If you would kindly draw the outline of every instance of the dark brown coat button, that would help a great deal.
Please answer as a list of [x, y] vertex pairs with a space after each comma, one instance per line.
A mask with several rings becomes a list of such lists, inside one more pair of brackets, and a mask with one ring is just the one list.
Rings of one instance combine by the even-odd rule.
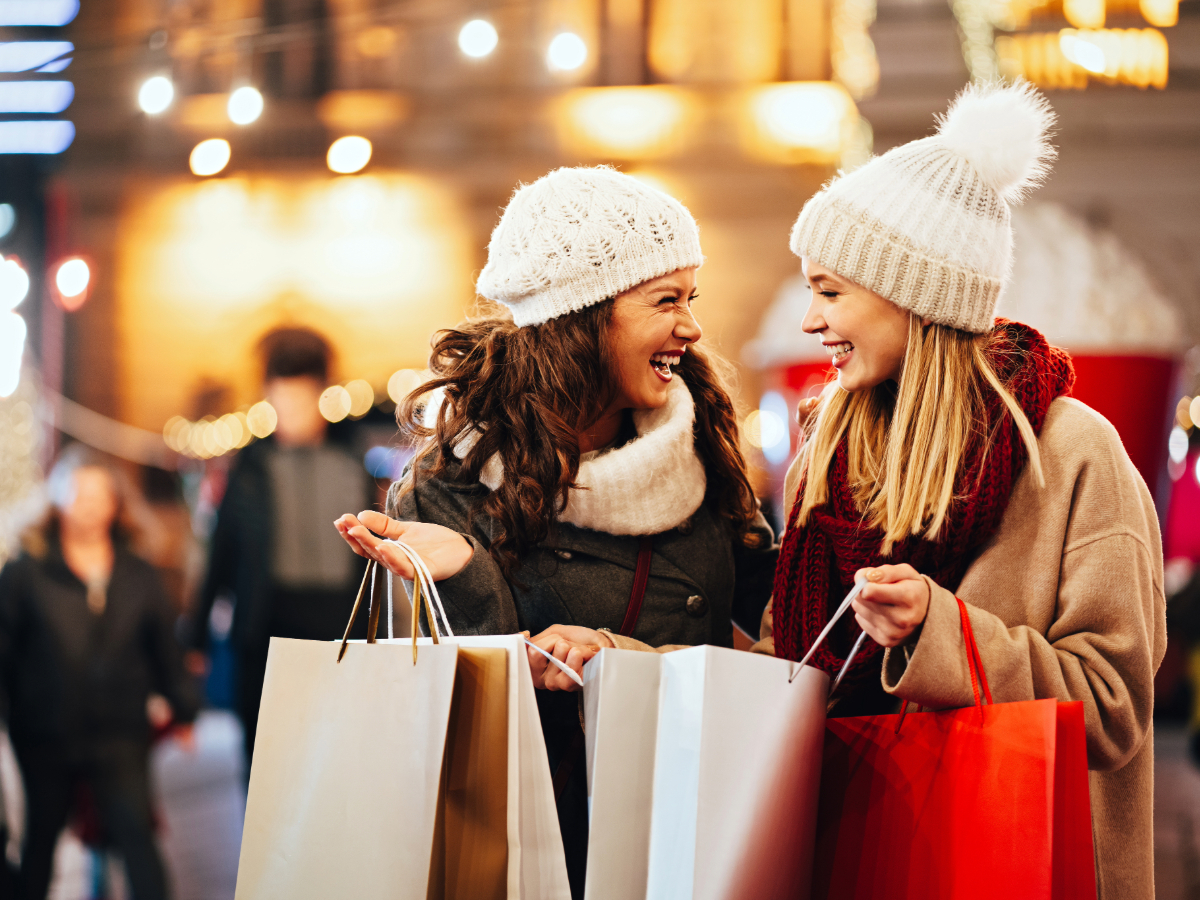
[[694, 617], [702, 617], [708, 612], [708, 602], [702, 595], [693, 595], [688, 597], [686, 604], [686, 609], [688, 614]]

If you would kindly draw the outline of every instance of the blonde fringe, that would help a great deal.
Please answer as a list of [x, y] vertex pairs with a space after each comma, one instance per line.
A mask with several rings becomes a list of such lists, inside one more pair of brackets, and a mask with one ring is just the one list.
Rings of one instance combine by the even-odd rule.
[[[866, 524], [884, 531], [881, 553], [889, 556], [895, 543], [915, 534], [932, 541], [941, 537], [954, 496], [955, 484], [973, 434], [980, 428], [985, 403], [981, 383], [986, 382], [999, 396], [1012, 417], [1029, 454], [1029, 464], [1039, 488], [1045, 485], [1036, 436], [1025, 414], [989, 364], [985, 351], [988, 338], [933, 324], [924, 326], [915, 315], [911, 320], [904, 367], [898, 386], [890, 382], [850, 395], [833, 382], [824, 389], [810, 433], [801, 451], [802, 498], [797, 522], [805, 523], [811, 511], [828, 501], [827, 476], [835, 450], [845, 434], [849, 448], [848, 477]], [[988, 449], [996, 435], [979, 434]]]

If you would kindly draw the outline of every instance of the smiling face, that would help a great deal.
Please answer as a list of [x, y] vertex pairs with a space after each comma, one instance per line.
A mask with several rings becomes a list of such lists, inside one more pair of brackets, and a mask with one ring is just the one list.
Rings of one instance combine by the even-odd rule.
[[641, 409], [660, 408], [666, 403], [668, 387], [674, 376], [672, 369], [681, 360], [689, 345], [701, 339], [702, 330], [692, 311], [692, 301], [696, 299], [696, 267], [679, 270], [643, 283], [619, 295], [614, 302], [609, 328], [610, 341], [613, 352], [612, 366], [618, 382], [618, 393], [610, 409]]
[[889, 380], [899, 380], [906, 353], [910, 314], [881, 296], [805, 258], [802, 267], [812, 289], [812, 298], [802, 326], [806, 333], [819, 335], [837, 370], [838, 384], [848, 392], [867, 390]]

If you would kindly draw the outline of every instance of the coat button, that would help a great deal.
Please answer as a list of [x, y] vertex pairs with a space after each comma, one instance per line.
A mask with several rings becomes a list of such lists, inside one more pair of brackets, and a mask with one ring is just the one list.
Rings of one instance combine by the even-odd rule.
[[564, 550], [559, 549], [554, 551], [555, 555], [560, 559], [566, 561], [572, 559], [572, 554], [570, 551]]
[[687, 598], [686, 605], [686, 610], [688, 614], [694, 617], [701, 617], [705, 615], [708, 609], [708, 604], [706, 599], [700, 595], [692, 595]]
[[691, 518], [688, 518], [678, 525], [676, 530], [681, 534], [685, 536], [691, 535], [693, 531], [693, 524]]

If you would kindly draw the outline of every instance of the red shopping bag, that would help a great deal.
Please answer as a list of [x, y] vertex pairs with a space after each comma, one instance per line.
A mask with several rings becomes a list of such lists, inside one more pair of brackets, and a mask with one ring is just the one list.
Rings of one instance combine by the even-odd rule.
[[814, 864], [813, 900], [917, 900], [1095, 900], [1096, 890], [1082, 703], [1047, 700], [993, 704], [964, 603], [959, 602], [976, 706], [952, 711], [836, 719], [827, 721]]

